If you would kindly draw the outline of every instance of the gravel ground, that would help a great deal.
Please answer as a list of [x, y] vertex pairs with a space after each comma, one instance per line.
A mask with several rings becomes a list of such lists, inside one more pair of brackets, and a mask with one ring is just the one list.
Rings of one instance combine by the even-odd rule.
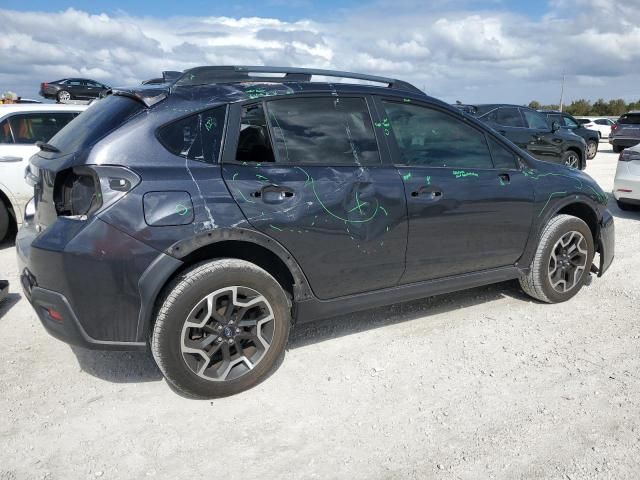
[[[93, 352], [68, 346], [48, 336], [19, 292], [13, 245], [0, 245], [0, 277], [9, 278], [14, 292], [0, 309], [0, 480], [31, 478], [54, 479], [97, 478], [192, 478], [266, 479], [331, 478], [372, 479], [416, 478], [469, 479], [488, 478], [629, 479], [640, 476], [640, 327], [638, 316], [640, 273], [640, 213], [621, 212], [612, 200], [617, 232], [616, 260], [608, 273], [566, 304], [545, 305], [532, 302], [511, 282], [363, 312], [295, 329], [284, 363], [265, 383], [241, 395], [214, 401], [193, 401], [178, 396], [164, 382], [152, 359], [145, 354]], [[611, 192], [617, 157], [605, 142], [586, 170]]]

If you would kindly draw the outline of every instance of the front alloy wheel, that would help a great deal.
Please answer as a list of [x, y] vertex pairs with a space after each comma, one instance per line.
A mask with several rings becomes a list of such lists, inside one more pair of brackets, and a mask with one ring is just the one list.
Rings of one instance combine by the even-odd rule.
[[580, 232], [574, 231], [570, 231], [562, 236], [554, 245], [549, 259], [548, 272], [548, 277], [551, 285], [554, 290], [560, 293], [565, 293], [572, 290], [582, 278], [585, 272], [588, 256], [587, 243], [585, 238]]
[[580, 161], [579, 157], [575, 152], [571, 151], [566, 154], [565, 153], [564, 164], [572, 168], [576, 168], [576, 169], [580, 167]]

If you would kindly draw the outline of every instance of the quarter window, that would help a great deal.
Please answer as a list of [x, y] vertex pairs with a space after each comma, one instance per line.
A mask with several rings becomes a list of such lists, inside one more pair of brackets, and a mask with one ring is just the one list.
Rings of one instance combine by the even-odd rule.
[[495, 168], [502, 169], [513, 169], [517, 168], [517, 162], [516, 157], [513, 152], [512, 152], [506, 148], [494, 139], [489, 137], [489, 143], [494, 164]]
[[220, 151], [226, 107], [219, 107], [186, 117], [164, 126], [158, 130], [158, 138], [167, 150], [176, 155], [193, 160], [209, 163], [217, 163]]
[[455, 117], [438, 110], [419, 106], [387, 102], [383, 103], [390, 129], [393, 133], [400, 151], [401, 162], [406, 165], [435, 167], [493, 168], [492, 161], [484, 134]]
[[381, 163], [371, 119], [365, 100], [361, 98], [316, 97], [276, 100], [266, 103], [267, 114], [273, 136], [273, 144], [277, 153], [276, 161], [289, 164], [366, 165], [376, 165]]

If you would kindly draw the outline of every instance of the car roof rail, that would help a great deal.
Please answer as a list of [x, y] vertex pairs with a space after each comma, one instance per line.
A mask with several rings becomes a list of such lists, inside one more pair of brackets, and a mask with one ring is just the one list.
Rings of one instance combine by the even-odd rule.
[[[356, 73], [332, 70], [289, 67], [257, 66], [202, 66], [187, 70], [175, 81], [174, 86], [183, 86], [222, 83], [251, 82], [272, 82], [276, 83], [287, 82], [310, 82], [313, 75], [320, 76], [353, 79], [385, 84], [390, 88], [425, 94], [420, 89], [407, 82], [392, 78]], [[273, 77], [251, 74], [284, 74], [284, 76], [277, 76]]]

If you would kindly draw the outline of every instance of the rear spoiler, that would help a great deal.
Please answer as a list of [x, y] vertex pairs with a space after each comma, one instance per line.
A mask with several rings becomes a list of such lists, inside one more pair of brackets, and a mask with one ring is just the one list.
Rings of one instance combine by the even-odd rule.
[[117, 88], [111, 88], [104, 93], [104, 96], [110, 95], [116, 95], [128, 97], [138, 101], [144, 104], [147, 109], [162, 101], [168, 97], [168, 88], [159, 88], [155, 87], [153, 88], [127, 89]]

